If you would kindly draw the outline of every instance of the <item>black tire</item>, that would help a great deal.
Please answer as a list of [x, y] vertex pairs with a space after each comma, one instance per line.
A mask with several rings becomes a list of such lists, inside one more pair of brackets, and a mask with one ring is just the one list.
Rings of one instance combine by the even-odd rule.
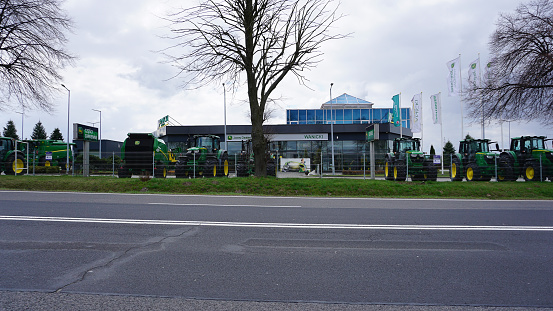
[[394, 166], [394, 180], [397, 181], [405, 181], [406, 179], [406, 166], [402, 163], [395, 163]]
[[510, 163], [506, 161], [502, 161], [498, 163], [497, 181], [499, 182], [510, 181], [514, 181], [518, 178], [515, 177], [514, 169], [511, 163]]
[[167, 167], [164, 165], [160, 163], [158, 163], [155, 167], [154, 174], [154, 178], [166, 178], [167, 176]]
[[471, 182], [473, 181], [477, 181], [481, 180], [480, 171], [478, 167], [475, 163], [471, 163], [467, 165], [465, 174], [466, 180]]
[[243, 163], [238, 163], [236, 166], [236, 171], [237, 177], [246, 177], [247, 175], [247, 168], [245, 164]]
[[540, 179], [539, 163], [532, 161], [529, 161], [524, 164], [522, 174], [525, 181], [539, 181]]
[[426, 177], [425, 179], [429, 181], [437, 181], [438, 168], [432, 163], [425, 163], [425, 169]]
[[267, 166], [266, 170], [267, 172], [267, 176], [271, 176], [276, 177], [276, 166], [274, 162], [270, 162], [266, 164], [268, 165]]
[[127, 166], [121, 165], [118, 169], [118, 177], [121, 178], [130, 178], [132, 175], [131, 170], [126, 167]]
[[389, 159], [391, 158], [386, 158], [384, 173], [385, 171], [385, 179], [388, 180], [394, 180], [394, 167], [393, 162]]
[[207, 159], [205, 165], [204, 164], [203, 174], [206, 178], [215, 177], [217, 176], [217, 160], [210, 158], [211, 159]]
[[40, 157], [38, 162], [38, 166], [49, 166], [51, 165], [50, 161], [46, 161], [46, 159], [43, 155], [42, 157]]
[[450, 177], [452, 181], [462, 181], [463, 177], [460, 160], [456, 157], [453, 157], [450, 170]]
[[8, 155], [6, 162], [5, 163], [5, 174], [8, 175], [15, 175], [15, 171], [17, 171], [17, 175], [24, 175], [25, 173], [24, 167], [25, 163], [23, 155], [19, 151], [16, 159], [15, 154], [16, 153], [12, 153], [9, 157]]

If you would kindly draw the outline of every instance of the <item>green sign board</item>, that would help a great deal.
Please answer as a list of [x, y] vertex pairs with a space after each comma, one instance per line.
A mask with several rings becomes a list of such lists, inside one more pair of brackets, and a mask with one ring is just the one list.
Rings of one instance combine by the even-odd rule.
[[373, 124], [366, 128], [366, 140], [369, 142], [376, 141], [374, 140], [379, 140], [379, 124]]
[[74, 123], [73, 125], [74, 133], [73, 131], [73, 136], [75, 140], [92, 141], [98, 141], [98, 128], [80, 124]]

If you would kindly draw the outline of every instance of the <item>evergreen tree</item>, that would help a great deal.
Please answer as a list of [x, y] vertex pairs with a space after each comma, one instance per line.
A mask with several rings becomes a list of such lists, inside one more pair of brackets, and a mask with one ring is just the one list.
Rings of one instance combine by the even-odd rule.
[[469, 134], [467, 134], [465, 138], [466, 139], [475, 139]]
[[432, 144], [430, 150], [430, 155], [435, 155], [436, 153], [434, 148]]
[[31, 139], [47, 139], [47, 135], [46, 131], [41, 122], [42, 121], [38, 121], [35, 125], [32, 132]]
[[443, 151], [443, 155], [444, 159], [443, 160], [444, 166], [450, 166], [451, 160], [451, 154], [453, 154], [457, 151], [456, 150], [452, 143], [448, 140], [444, 146]]
[[54, 140], [58, 140], [63, 141], [63, 136], [59, 128], [55, 128], [51, 135], [50, 134], [50, 139]]
[[7, 123], [7, 126], [3, 128], [3, 136], [6, 137], [10, 137], [15, 139], [19, 139], [19, 137], [17, 134], [17, 130], [16, 130], [14, 122], [11, 120], [10, 119]]

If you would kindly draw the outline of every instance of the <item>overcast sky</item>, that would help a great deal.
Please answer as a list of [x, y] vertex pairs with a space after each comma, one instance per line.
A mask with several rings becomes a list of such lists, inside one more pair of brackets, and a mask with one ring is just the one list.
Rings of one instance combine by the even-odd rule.
[[[284, 124], [286, 108], [319, 108], [323, 102], [328, 101], [330, 83], [334, 83], [332, 94], [334, 98], [344, 93], [373, 102], [377, 108], [391, 108], [393, 95], [401, 92], [402, 107], [410, 107], [413, 94], [423, 92], [423, 128], [424, 148], [427, 153], [431, 145], [440, 146], [440, 126], [432, 124], [429, 96], [442, 91], [443, 135], [445, 140], [451, 140], [457, 148], [461, 135], [460, 98], [447, 97], [446, 79], [447, 73], [446, 63], [461, 54], [463, 80], [467, 79], [468, 64], [480, 55], [483, 68], [489, 58], [488, 41], [500, 13], [511, 12], [522, 2], [517, 0], [344, 0], [338, 10], [346, 16], [335, 25], [334, 31], [342, 34], [353, 33], [350, 38], [329, 42], [322, 47], [324, 55], [318, 67], [306, 73], [309, 88], [299, 85], [294, 76], [289, 76], [278, 88], [274, 96], [282, 99], [268, 124]], [[164, 58], [157, 51], [169, 46], [171, 42], [160, 37], [168, 32], [167, 23], [160, 18], [180, 6], [186, 7], [194, 5], [197, 0], [66, 0], [63, 6], [75, 23], [74, 33], [68, 35], [69, 42], [68, 49], [78, 57], [76, 65], [63, 71], [64, 83], [71, 91], [71, 106], [70, 123], [88, 124], [100, 121], [99, 113], [91, 109], [102, 110], [102, 138], [119, 141], [124, 140], [128, 132], [152, 132], [156, 130], [157, 120], [167, 115], [184, 125], [210, 125], [223, 124], [223, 89], [221, 85], [211, 85], [195, 90], [182, 90], [180, 79], [169, 79], [176, 73], [171, 66], [163, 63]], [[58, 126], [67, 139], [67, 93], [64, 89], [54, 100], [55, 110], [51, 115], [40, 111], [25, 111], [23, 135], [28, 139], [36, 122], [41, 121], [49, 135]], [[227, 93], [227, 124], [249, 124], [248, 105], [244, 103], [244, 86], [240, 86], [236, 94]], [[521, 123], [511, 122], [511, 136], [530, 135], [546, 135], [553, 138], [553, 130], [534, 123]], [[8, 120], [13, 120], [21, 138], [21, 115], [11, 111], [1, 111], [0, 123], [4, 128]], [[500, 126], [496, 121], [486, 127], [486, 137], [501, 142]], [[465, 132], [477, 138], [481, 137], [480, 125], [465, 117]], [[507, 122], [504, 126], [504, 141], [507, 146], [508, 128]]]

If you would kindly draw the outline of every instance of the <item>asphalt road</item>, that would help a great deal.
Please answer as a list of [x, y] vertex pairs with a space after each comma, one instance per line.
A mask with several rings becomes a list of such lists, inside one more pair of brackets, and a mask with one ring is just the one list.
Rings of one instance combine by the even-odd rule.
[[221, 196], [135, 195], [0, 191], [0, 309], [59, 309], [66, 305], [78, 310], [111, 309], [145, 310], [152, 308], [182, 310], [202, 309], [303, 310], [487, 310], [553, 308], [553, 201], [409, 200], [379, 199], [228, 197]]

